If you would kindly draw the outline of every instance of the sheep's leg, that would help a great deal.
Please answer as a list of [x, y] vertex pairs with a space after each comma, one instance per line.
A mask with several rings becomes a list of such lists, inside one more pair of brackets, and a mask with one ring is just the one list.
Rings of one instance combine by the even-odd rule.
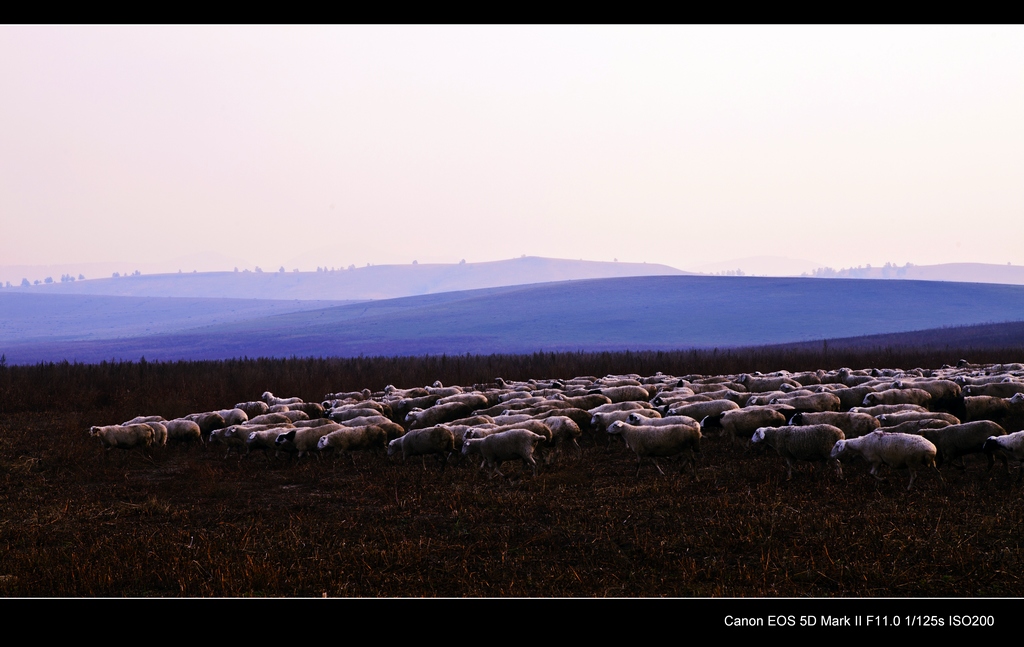
[[907, 489], [908, 492], [910, 490], [914, 481], [916, 474], [915, 470], [907, 468], [910, 473], [910, 480]]
[[877, 473], [880, 466], [879, 464], [873, 464], [871, 469], [869, 473], [878, 481], [884, 482], [888, 479], [880, 477]]

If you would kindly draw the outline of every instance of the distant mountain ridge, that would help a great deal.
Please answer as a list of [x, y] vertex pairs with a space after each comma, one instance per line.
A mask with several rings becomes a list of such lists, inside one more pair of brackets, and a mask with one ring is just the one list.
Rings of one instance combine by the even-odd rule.
[[48, 284], [10, 290], [42, 294], [65, 294], [149, 297], [334, 300], [388, 299], [427, 294], [560, 281], [639, 276], [684, 275], [689, 273], [664, 265], [641, 263], [627, 263], [525, 257], [517, 259], [479, 263], [449, 264], [379, 265], [329, 272], [293, 272], [289, 271], [180, 273], [130, 276]]
[[771, 345], [1024, 320], [1024, 287], [940, 282], [685, 276], [651, 276], [559, 282], [442, 293], [367, 302], [259, 317], [153, 335], [111, 340], [11, 343], [0, 340], [0, 349], [11, 363], [67, 360], [89, 362], [113, 359], [223, 359], [246, 356], [255, 357], [526, 353], [549, 351], [654, 350]]
[[909, 263], [903, 266], [888, 264], [878, 267], [861, 267], [836, 270], [829, 268], [818, 268], [812, 273], [815, 278], [889, 279], [935, 281], [989, 283], [1013, 285], [1024, 285], [1024, 266], [977, 263], [955, 263], [917, 266]]

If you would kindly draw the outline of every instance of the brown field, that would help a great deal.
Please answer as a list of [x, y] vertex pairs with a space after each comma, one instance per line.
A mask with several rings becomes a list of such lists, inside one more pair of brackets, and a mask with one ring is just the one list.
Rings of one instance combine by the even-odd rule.
[[[687, 374], [848, 366], [940, 366], [969, 352], [859, 351], [839, 357], [763, 349], [739, 352], [556, 354], [534, 356], [327, 360], [252, 360], [174, 364], [129, 363], [0, 367], [0, 596], [649, 596], [746, 597], [1019, 596], [1024, 594], [1024, 509], [1015, 473], [986, 472], [984, 458], [968, 458], [966, 472], [943, 466], [944, 485], [931, 473], [922, 473], [909, 493], [906, 474], [890, 473], [888, 483], [876, 483], [862, 462], [845, 465], [846, 480], [805, 464], [786, 482], [784, 461], [772, 454], [707, 438], [697, 467], [699, 481], [666, 460], [664, 477], [648, 462], [635, 478], [635, 458], [623, 446], [584, 436], [582, 459], [567, 453], [534, 476], [518, 464], [502, 468], [509, 478], [490, 478], [465, 461], [445, 468], [366, 454], [289, 462], [256, 456], [225, 458], [222, 447], [160, 448], [150, 455], [119, 450], [106, 457], [87, 428], [153, 412], [170, 417], [258, 398], [264, 390], [318, 402], [326, 392], [369, 387], [483, 383], [497, 376], [519, 379], [619, 372]], [[971, 361], [1021, 361], [1021, 351], [975, 353]]]

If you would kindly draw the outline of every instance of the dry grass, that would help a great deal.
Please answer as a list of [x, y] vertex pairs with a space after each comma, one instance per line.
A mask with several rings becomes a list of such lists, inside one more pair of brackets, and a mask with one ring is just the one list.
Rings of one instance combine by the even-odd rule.
[[[519, 465], [504, 466], [509, 478], [490, 478], [465, 461], [442, 470], [370, 455], [286, 462], [258, 456], [224, 459], [221, 448], [165, 448], [151, 453], [115, 451], [107, 457], [86, 431], [91, 424], [115, 422], [139, 413], [202, 409], [206, 396], [173, 395], [165, 411], [162, 398], [182, 383], [173, 370], [168, 382], [155, 378], [127, 398], [78, 405], [73, 398], [34, 410], [6, 404], [0, 415], [0, 596], [710, 596], [1020, 596], [1024, 591], [1024, 507], [1013, 475], [984, 471], [984, 459], [969, 461], [967, 472], [943, 468], [944, 483], [924, 472], [908, 493], [906, 474], [890, 473], [889, 483], [876, 483], [863, 463], [847, 465], [845, 481], [804, 464], [789, 482], [780, 458], [707, 438], [698, 465], [699, 483], [677, 463], [661, 462], [667, 477], [647, 463], [635, 479], [635, 460], [622, 445], [584, 439], [584, 457], [564, 456], [534, 477]], [[257, 396], [261, 389], [219, 400], [220, 407]], [[55, 381], [54, 390], [99, 389], [107, 388]], [[308, 378], [330, 382], [330, 374]]]

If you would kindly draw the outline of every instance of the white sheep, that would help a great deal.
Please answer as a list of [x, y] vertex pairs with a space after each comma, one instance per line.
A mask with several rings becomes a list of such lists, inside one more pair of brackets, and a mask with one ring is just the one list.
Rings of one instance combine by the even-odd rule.
[[270, 406], [281, 404], [298, 404], [304, 401], [298, 397], [284, 398], [279, 398], [273, 395], [271, 392], [267, 391], [260, 397], [264, 402]]
[[787, 480], [791, 479], [794, 461], [833, 462], [838, 477], [843, 478], [840, 463], [830, 455], [836, 442], [845, 438], [843, 431], [837, 427], [827, 424], [816, 424], [803, 426], [762, 427], [756, 430], [751, 439], [753, 443], [763, 443], [774, 448], [787, 464]]
[[245, 402], [237, 403], [234, 408], [239, 409], [245, 412], [249, 418], [251, 418], [268, 413], [269, 407], [264, 401], [251, 401]]
[[333, 448], [337, 451], [366, 451], [379, 449], [384, 451], [387, 441], [387, 434], [382, 428], [376, 425], [369, 425], [358, 427], [343, 427], [320, 438], [317, 444], [317, 449], [322, 451], [328, 448]]
[[526, 465], [531, 466], [536, 477], [537, 464], [533, 456], [534, 450], [544, 437], [525, 429], [513, 429], [476, 439], [464, 438], [462, 448], [462, 454], [479, 453], [492, 471], [491, 478], [496, 474], [505, 475], [497, 469], [502, 462], [519, 459]]
[[1019, 463], [1017, 483], [1020, 483], [1024, 476], [1024, 430], [1002, 436], [991, 436], [987, 439], [983, 449], [990, 455], [998, 455], [1008, 473], [1008, 458]]
[[917, 435], [885, 432], [878, 430], [861, 437], [837, 441], [832, 450], [831, 457], [840, 461], [853, 456], [861, 456], [871, 467], [870, 474], [879, 481], [886, 480], [878, 475], [879, 468], [884, 464], [897, 469], [907, 468], [911, 474], [907, 490], [911, 489], [918, 468], [933, 467], [942, 482], [942, 478], [936, 465], [937, 447], [925, 438]]
[[422, 464], [425, 470], [425, 456], [435, 454], [446, 463], [449, 456], [454, 450], [454, 433], [445, 426], [439, 425], [429, 428], [410, 431], [404, 435], [390, 441], [388, 445], [388, 457], [401, 452], [404, 462], [408, 457], [420, 455]]
[[103, 446], [108, 452], [114, 448], [124, 449], [147, 448], [153, 445], [155, 434], [154, 430], [146, 424], [91, 426], [89, 436], [99, 438]]
[[275, 444], [278, 450], [289, 452], [297, 452], [298, 458], [302, 458], [306, 454], [319, 449], [319, 442], [324, 436], [344, 428], [336, 422], [318, 427], [296, 428], [280, 434], [275, 440]]
[[[937, 461], [937, 467], [947, 460], [952, 462], [961, 457], [960, 468], [965, 468], [962, 457], [969, 454], [984, 452], [984, 447], [988, 438], [992, 436], [1003, 436], [1007, 434], [1001, 426], [994, 422], [986, 420], [982, 420], [956, 425], [951, 425], [936, 429], [922, 429], [919, 434], [934, 444], [938, 450]], [[992, 468], [994, 459], [991, 453], [986, 452], [988, 461], [988, 469]]]
[[126, 425], [139, 424], [143, 424], [151, 422], [163, 422], [166, 420], [161, 416], [138, 416], [130, 420], [121, 423], [122, 426]]
[[158, 446], [166, 446], [168, 437], [168, 431], [163, 422], [151, 421], [150, 422], [142, 423], [150, 427], [154, 433], [153, 445]]
[[801, 426], [820, 424], [829, 424], [839, 428], [843, 431], [845, 438], [851, 438], [863, 436], [879, 428], [880, 422], [876, 417], [863, 413], [841, 412], [819, 412], [817, 413], [798, 413], [791, 418], [790, 425]]
[[182, 419], [176, 419], [163, 423], [167, 430], [167, 441], [175, 443], [202, 442], [201, 430], [199, 426], [196, 422]]
[[629, 448], [637, 455], [637, 469], [636, 476], [639, 476], [643, 458], [650, 457], [660, 473], [665, 474], [656, 461], [658, 457], [667, 457], [682, 456], [687, 459], [695, 480], [698, 480], [695, 467], [696, 460], [694, 454], [700, 452], [701, 435], [699, 423], [661, 426], [633, 426], [621, 421], [615, 421], [608, 428], [608, 434], [621, 436]]

